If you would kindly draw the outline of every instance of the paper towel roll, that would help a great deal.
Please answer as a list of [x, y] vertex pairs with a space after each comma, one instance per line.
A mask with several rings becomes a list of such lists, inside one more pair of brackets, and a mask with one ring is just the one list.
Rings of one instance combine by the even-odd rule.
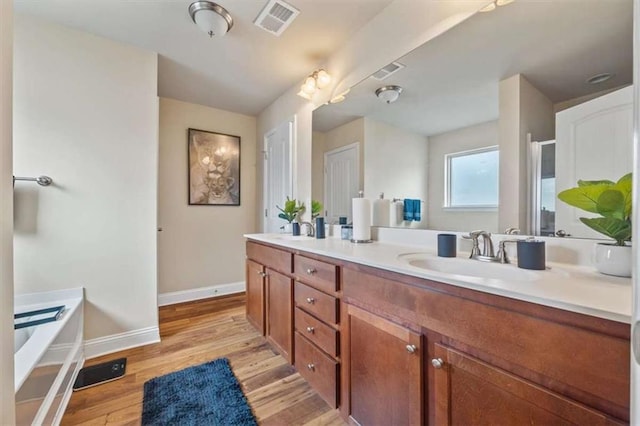
[[355, 198], [352, 200], [353, 218], [353, 240], [360, 241], [366, 241], [371, 239], [370, 226], [371, 228], [371, 205], [370, 200], [362, 198]]
[[390, 210], [391, 200], [382, 198], [374, 200], [373, 205], [372, 226], [390, 226]]
[[390, 226], [397, 226], [402, 224], [403, 220], [403, 212], [404, 206], [402, 201], [396, 201], [390, 204]]

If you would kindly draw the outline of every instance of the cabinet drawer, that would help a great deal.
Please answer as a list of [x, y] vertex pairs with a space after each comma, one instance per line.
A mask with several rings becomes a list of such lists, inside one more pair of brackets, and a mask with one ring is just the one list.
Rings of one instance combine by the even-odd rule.
[[337, 405], [338, 363], [334, 360], [323, 353], [310, 343], [297, 332], [295, 334], [295, 364], [299, 373], [308, 381], [313, 389], [334, 409]]
[[318, 346], [321, 349], [328, 354], [335, 357], [338, 355], [338, 331], [327, 325], [321, 321], [303, 311], [299, 308], [295, 308], [295, 329], [301, 334]]
[[336, 298], [321, 292], [300, 282], [295, 282], [295, 302], [297, 306], [312, 314], [323, 321], [333, 324], [338, 324], [338, 302]]
[[298, 255], [294, 256], [294, 273], [296, 278], [314, 287], [326, 292], [332, 293], [338, 290], [337, 279], [337, 266], [321, 261]]
[[280, 272], [288, 274], [292, 274], [292, 260], [293, 254], [285, 251], [269, 247], [249, 241], [246, 243], [246, 254], [248, 258], [260, 263]]

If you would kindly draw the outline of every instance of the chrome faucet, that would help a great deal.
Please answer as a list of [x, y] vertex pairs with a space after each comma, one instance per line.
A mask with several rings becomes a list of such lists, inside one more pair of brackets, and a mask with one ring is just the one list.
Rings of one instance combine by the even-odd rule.
[[313, 224], [305, 221], [300, 224], [302, 226], [306, 226], [306, 235], [310, 237], [314, 237], [315, 235], [315, 229]]
[[516, 239], [508, 239], [500, 241], [498, 246], [499, 248], [496, 257], [499, 262], [503, 264], [507, 264], [511, 262], [507, 254], [505, 245], [508, 243], [516, 243], [519, 241], [535, 240], [535, 237], [532, 237]]
[[[466, 239], [471, 239], [473, 244], [470, 256], [470, 258], [483, 261], [499, 261], [498, 257], [495, 255], [493, 243], [491, 237], [491, 233], [481, 230], [470, 232], [468, 236], [462, 236]], [[479, 245], [479, 238], [482, 237], [483, 241], [483, 249], [481, 253]]]

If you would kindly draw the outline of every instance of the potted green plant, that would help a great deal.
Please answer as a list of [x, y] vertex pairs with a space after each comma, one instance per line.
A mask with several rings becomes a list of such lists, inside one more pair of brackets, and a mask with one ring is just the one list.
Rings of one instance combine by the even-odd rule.
[[323, 204], [320, 202], [316, 200], [312, 200], [311, 205], [311, 214], [312, 220], [321, 215], [323, 208]]
[[578, 187], [568, 189], [559, 193], [557, 198], [570, 205], [600, 216], [601, 217], [581, 217], [580, 221], [589, 227], [615, 241], [615, 243], [597, 243], [595, 251], [595, 266], [601, 273], [627, 277], [631, 277], [631, 248], [630, 244], [632, 232], [631, 216], [632, 208], [632, 173], [625, 175], [616, 182], [607, 180], [589, 181], [578, 180]]
[[300, 203], [295, 199], [290, 199], [287, 195], [287, 198], [284, 204], [284, 209], [277, 205], [276, 206], [281, 213], [278, 214], [278, 217], [287, 221], [287, 225], [283, 226], [284, 231], [290, 233], [291, 223], [297, 219], [299, 215], [303, 213], [305, 209], [304, 203]]

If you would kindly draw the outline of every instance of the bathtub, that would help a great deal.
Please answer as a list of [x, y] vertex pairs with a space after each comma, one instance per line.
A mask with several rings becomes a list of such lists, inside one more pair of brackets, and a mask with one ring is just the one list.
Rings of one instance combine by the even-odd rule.
[[73, 383], [84, 360], [82, 347], [83, 327], [83, 306], [84, 294], [82, 288], [73, 289], [20, 295], [16, 295], [14, 309], [16, 314], [56, 306], [64, 305], [64, 310], [56, 321], [15, 330], [14, 346], [16, 417], [16, 424], [59, 424], [71, 394]]

